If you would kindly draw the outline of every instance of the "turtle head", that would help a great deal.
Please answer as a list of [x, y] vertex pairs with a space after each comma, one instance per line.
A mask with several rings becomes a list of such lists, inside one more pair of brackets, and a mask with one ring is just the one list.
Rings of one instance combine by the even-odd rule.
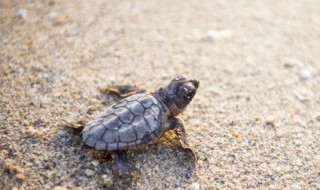
[[175, 116], [179, 114], [184, 111], [187, 106], [191, 101], [196, 93], [197, 89], [199, 85], [199, 81], [195, 80], [188, 80], [184, 77], [183, 76], [179, 76], [175, 78], [167, 85], [167, 86], [162, 89], [163, 90], [162, 94], [164, 102], [166, 105], [170, 110], [172, 115]]

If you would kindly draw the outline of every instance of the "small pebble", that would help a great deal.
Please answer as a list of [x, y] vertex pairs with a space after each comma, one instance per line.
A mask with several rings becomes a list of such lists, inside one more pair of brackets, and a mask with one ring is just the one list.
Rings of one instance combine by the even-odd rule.
[[16, 177], [18, 180], [24, 181], [25, 180], [25, 176], [24, 175], [20, 173], [21, 174], [17, 174]]
[[275, 126], [275, 121], [277, 119], [273, 116], [267, 116], [266, 120], [265, 121], [267, 127], [272, 128]]
[[41, 97], [40, 100], [41, 104], [49, 104], [51, 101], [51, 99], [47, 97]]
[[94, 166], [98, 166], [99, 165], [99, 161], [95, 160], [90, 163]]
[[86, 175], [88, 176], [92, 176], [96, 173], [94, 171], [90, 169], [86, 169], [85, 172]]
[[225, 170], [224, 172], [223, 170], [218, 173], [218, 174], [220, 177], [224, 177], [225, 175]]
[[241, 134], [239, 132], [235, 131], [233, 131], [232, 136], [236, 138], [242, 137], [241, 136]]
[[26, 18], [27, 14], [26, 10], [22, 9], [21, 9], [16, 12], [16, 16], [23, 19]]
[[297, 158], [296, 162], [296, 166], [302, 166], [302, 164], [299, 158], [298, 160]]
[[307, 80], [312, 77], [312, 75], [309, 69], [305, 69], [301, 71], [299, 77], [301, 81], [303, 81]]
[[314, 96], [314, 92], [311, 90], [307, 88], [300, 88], [296, 90], [295, 89], [294, 93], [297, 98], [301, 101], [308, 101], [312, 100]]
[[294, 60], [291, 58], [284, 58], [282, 61], [284, 67], [287, 68], [291, 68], [295, 66], [295, 60]]
[[57, 17], [57, 13], [53, 12], [52, 12], [47, 15], [48, 19], [53, 20], [55, 20]]
[[206, 36], [201, 40], [211, 42], [215, 40], [215, 39], [219, 39], [228, 38], [232, 36], [233, 34], [234, 33], [230, 30], [208, 30]]
[[112, 179], [110, 178], [111, 177], [105, 174], [103, 175], [102, 176], [103, 180], [103, 184], [107, 186], [111, 185], [112, 183]]
[[277, 118], [273, 115], [270, 115], [266, 117], [266, 122], [269, 123], [274, 123], [276, 119]]
[[297, 140], [293, 140], [293, 144], [297, 145], [298, 146], [302, 145], [302, 141], [298, 139]]
[[67, 190], [69, 188], [62, 186], [56, 186], [52, 189], [55, 190]]
[[59, 130], [57, 133], [58, 136], [63, 137], [67, 135], [67, 132], [63, 130]]
[[291, 186], [291, 190], [301, 190], [301, 187], [298, 185], [294, 184]]
[[190, 190], [199, 190], [200, 189], [200, 185], [197, 183], [192, 183], [190, 187]]

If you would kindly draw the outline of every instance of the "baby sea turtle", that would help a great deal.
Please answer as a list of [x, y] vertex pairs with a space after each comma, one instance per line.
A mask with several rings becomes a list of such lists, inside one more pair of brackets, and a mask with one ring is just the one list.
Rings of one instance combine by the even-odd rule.
[[181, 141], [186, 143], [186, 134], [182, 123], [176, 116], [184, 111], [193, 98], [200, 83], [196, 80], [188, 80], [184, 77], [180, 76], [174, 79], [166, 86], [152, 93], [139, 93], [123, 99], [107, 108], [103, 114], [98, 118], [88, 123], [88, 124], [83, 130], [83, 141], [88, 146], [93, 147], [97, 150], [102, 150], [111, 151], [116, 165], [124, 172], [130, 174], [138, 171], [127, 159], [126, 150], [138, 148], [150, 142], [156, 141], [163, 133], [169, 130], [175, 130]]

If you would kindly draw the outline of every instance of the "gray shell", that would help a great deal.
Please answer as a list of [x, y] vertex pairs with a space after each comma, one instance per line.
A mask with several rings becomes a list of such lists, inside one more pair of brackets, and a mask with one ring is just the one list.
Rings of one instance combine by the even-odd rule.
[[98, 150], [106, 150], [110, 151], [115, 150], [124, 150], [136, 148], [149, 142], [157, 139], [164, 132], [162, 128], [162, 123], [164, 111], [161, 104], [152, 95], [141, 93], [125, 98], [106, 109], [102, 116], [88, 124], [83, 131], [83, 140], [85, 144]]

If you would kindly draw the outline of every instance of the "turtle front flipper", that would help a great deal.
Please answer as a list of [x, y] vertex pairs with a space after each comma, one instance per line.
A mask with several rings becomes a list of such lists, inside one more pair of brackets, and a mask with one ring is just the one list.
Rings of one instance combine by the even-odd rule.
[[195, 153], [191, 147], [189, 145], [187, 141], [187, 135], [183, 124], [180, 119], [176, 118], [171, 118], [170, 121], [170, 129], [174, 131], [178, 137], [181, 145], [183, 149], [187, 150], [191, 152], [195, 159], [196, 161], [197, 159], [197, 157]]
[[128, 161], [127, 157], [127, 153], [125, 151], [121, 150], [116, 150], [112, 152], [112, 156], [114, 160], [115, 165], [116, 165], [119, 170], [119, 172], [123, 175], [128, 175], [133, 177], [138, 175], [139, 173], [138, 169], [131, 163]]
[[135, 94], [142, 93], [144, 93], [146, 90], [138, 88], [138, 87], [130, 85], [117, 85], [115, 86], [108, 86], [100, 90], [101, 93], [106, 93], [118, 95], [121, 98], [125, 98]]

